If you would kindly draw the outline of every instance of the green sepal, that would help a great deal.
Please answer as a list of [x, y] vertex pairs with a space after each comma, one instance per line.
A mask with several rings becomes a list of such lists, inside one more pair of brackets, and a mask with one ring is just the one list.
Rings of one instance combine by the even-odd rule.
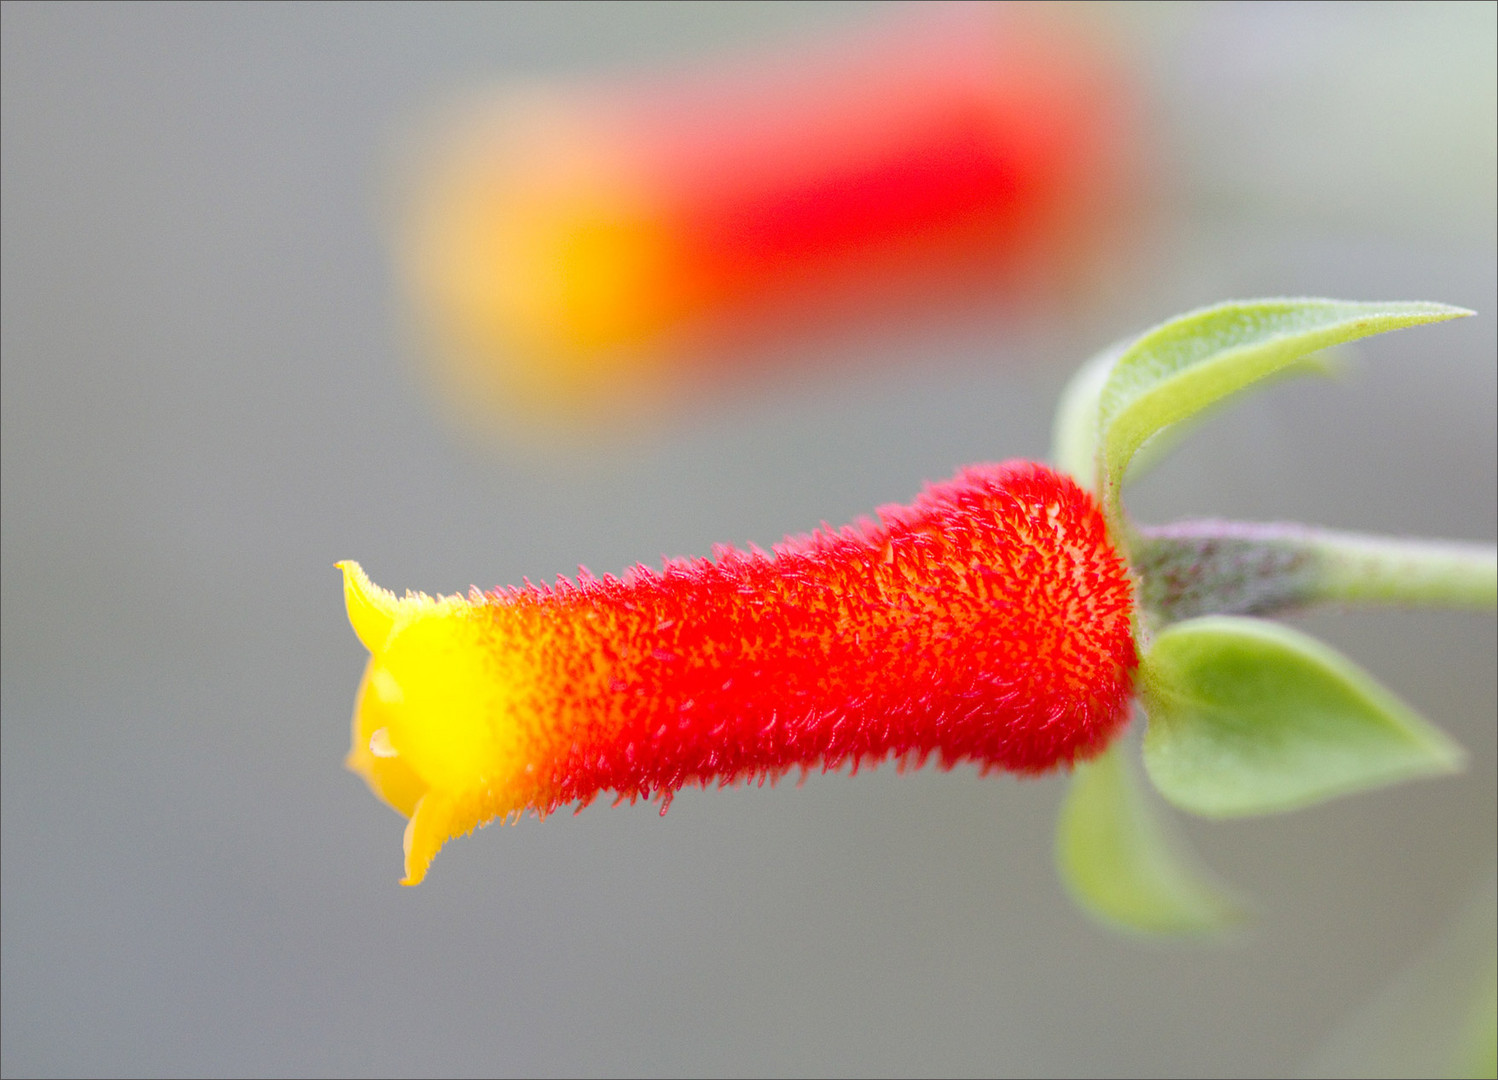
[[1352, 662], [1315, 638], [1279, 624], [1244, 617], [1208, 616], [1175, 624], [1158, 633], [1141, 663], [1139, 685], [1148, 720], [1143, 756], [1150, 779], [1168, 801], [1187, 811], [1210, 817], [1252, 816], [1294, 809], [1346, 794], [1414, 778], [1457, 771], [1465, 758], [1460, 748]]
[[1458, 1048], [1455, 1075], [1462, 1077], [1493, 1077], [1498, 1074], [1498, 955], [1493, 955], [1490, 959], [1473, 995]]
[[1266, 389], [1281, 382], [1307, 377], [1327, 378], [1346, 373], [1351, 369], [1354, 355], [1353, 347], [1333, 347], [1296, 359], [1233, 395], [1219, 399], [1184, 419], [1158, 430], [1141, 445], [1129, 462], [1126, 475], [1129, 482], [1139, 479], [1172, 453], [1182, 441], [1248, 394]]
[[1244, 907], [1196, 869], [1188, 852], [1173, 841], [1148, 802], [1132, 768], [1116, 746], [1093, 761], [1078, 764], [1058, 820], [1056, 839], [1056, 859], [1061, 879], [1077, 905], [1097, 920], [1113, 927], [1146, 934], [1201, 934], [1223, 930], [1244, 921]]
[[1228, 302], [1179, 316], [1145, 333], [1120, 353], [1098, 395], [1098, 487], [1110, 520], [1117, 522], [1119, 494], [1137, 452], [1161, 432], [1244, 390], [1252, 384], [1285, 370], [1312, 352], [1382, 332], [1472, 314], [1467, 310], [1434, 303], [1363, 303], [1294, 298]]
[[1375, 991], [1366, 1004], [1342, 1020], [1319, 1050], [1295, 1071], [1304, 1080], [1340, 1080], [1347, 1077], [1493, 1078], [1498, 1071], [1498, 891], [1491, 876], [1472, 899], [1401, 971]]
[[1069, 474], [1083, 487], [1096, 491], [1098, 477], [1099, 401], [1113, 366], [1129, 345], [1127, 341], [1116, 344], [1091, 358], [1074, 373], [1062, 391], [1053, 424], [1051, 460], [1057, 468]]

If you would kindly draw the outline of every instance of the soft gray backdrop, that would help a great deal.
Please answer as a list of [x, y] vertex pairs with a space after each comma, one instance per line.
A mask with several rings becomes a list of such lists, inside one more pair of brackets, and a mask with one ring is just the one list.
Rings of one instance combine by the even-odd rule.
[[1170, 7], [1115, 14], [1154, 87], [1171, 157], [1170, 217], [1120, 280], [1045, 327], [980, 320], [846, 345], [884, 363], [780, 378], [596, 457], [477, 451], [448, 430], [412, 377], [376, 210], [390, 146], [421, 111], [487, 79], [637, 69], [881, 17], [868, 7], [807, 5], [124, 6], [6, 3], [3, 10], [3, 1064], [5, 1074], [487, 1074], [563, 1073], [1278, 1074], [1297, 1070], [1439, 932], [1491, 870], [1495, 849], [1494, 620], [1447, 614], [1320, 614], [1305, 620], [1454, 734], [1473, 754], [1469, 772], [1262, 822], [1182, 826], [1214, 867], [1258, 898], [1257, 929], [1230, 949], [1140, 945], [1097, 930], [1067, 904], [1051, 868], [1050, 833], [1064, 781], [979, 780], [971, 771], [814, 776], [803, 786], [681, 794], [664, 820], [648, 805], [490, 829], [446, 849], [420, 890], [398, 889], [401, 822], [340, 767], [362, 651], [344, 621], [334, 560], [357, 557], [383, 585], [446, 592], [758, 542], [907, 498], [968, 460], [1045, 454], [1051, 405], [1067, 368], [1107, 340], [1188, 307], [1232, 295], [1313, 293], [1359, 299], [1430, 298], [1477, 308], [1481, 318], [1371, 341], [1346, 379], [1281, 386], [1221, 417], [1140, 488], [1131, 505], [1145, 519], [1209, 512], [1478, 539], [1495, 537], [1494, 9], [1491, 5]]

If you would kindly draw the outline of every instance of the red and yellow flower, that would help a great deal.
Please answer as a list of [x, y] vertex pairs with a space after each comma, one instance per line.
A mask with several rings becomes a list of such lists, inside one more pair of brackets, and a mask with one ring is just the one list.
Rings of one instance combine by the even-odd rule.
[[1109, 55], [1074, 27], [1039, 16], [973, 6], [918, 14], [880, 32], [779, 61], [764, 57], [697, 76], [563, 88], [514, 89], [465, 114], [424, 158], [404, 225], [402, 264], [427, 335], [468, 398], [493, 396], [524, 409], [584, 414], [615, 410], [669, 366], [735, 354], [728, 345], [839, 311], [848, 323], [939, 303], [961, 294], [1051, 281], [1133, 216], [1120, 204], [1133, 201], [1139, 136], [1133, 90]]
[[1126, 722], [1135, 666], [1133, 586], [1093, 497], [1064, 475], [1033, 462], [968, 467], [950, 481], [930, 486], [912, 505], [880, 507], [876, 519], [787, 540], [769, 552], [718, 548], [711, 559], [683, 560], [612, 576], [437, 598], [381, 590], [353, 563], [342, 564], [349, 619], [371, 656], [356, 705], [349, 767], [410, 821], [405, 835], [406, 884], [417, 884], [444, 842], [492, 819], [587, 804], [603, 793], [620, 799], [669, 798], [683, 786], [778, 778], [789, 770], [832, 769], [893, 760], [1035, 774], [1098, 753]]

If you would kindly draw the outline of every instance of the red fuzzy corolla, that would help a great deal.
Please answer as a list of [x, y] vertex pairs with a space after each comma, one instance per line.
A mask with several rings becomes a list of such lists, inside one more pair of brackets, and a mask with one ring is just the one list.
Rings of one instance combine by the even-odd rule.
[[1127, 720], [1135, 666], [1132, 584], [1094, 499], [1071, 479], [1033, 462], [968, 467], [950, 481], [930, 486], [911, 506], [882, 507], [877, 520], [788, 540], [769, 553], [720, 548], [711, 559], [669, 561], [660, 572], [640, 566], [623, 576], [511, 589], [470, 598], [397, 600], [347, 566], [350, 616], [372, 655], [356, 716], [352, 766], [412, 820], [407, 843], [408, 881], [418, 880], [442, 841], [494, 817], [588, 803], [603, 792], [629, 799], [670, 795], [685, 785], [773, 779], [789, 771], [900, 760], [1038, 773], [1100, 751]]

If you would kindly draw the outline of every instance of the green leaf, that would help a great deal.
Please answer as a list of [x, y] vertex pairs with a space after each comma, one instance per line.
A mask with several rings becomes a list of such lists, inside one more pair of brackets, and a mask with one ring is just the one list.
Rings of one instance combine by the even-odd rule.
[[1131, 482], [1138, 479], [1171, 453], [1181, 441], [1236, 403], [1241, 396], [1267, 388], [1278, 383], [1308, 376], [1329, 377], [1346, 371], [1350, 365], [1351, 351], [1350, 347], [1333, 347], [1298, 358], [1254, 383], [1238, 394], [1219, 399], [1184, 419], [1159, 429], [1140, 446], [1127, 466], [1127, 477]]
[[1303, 1079], [1358, 1077], [1494, 1077], [1498, 1060], [1498, 901], [1494, 878], [1489, 877], [1473, 899], [1392, 978], [1374, 991], [1367, 1002], [1338, 1024], [1313, 1057], [1294, 1071]]
[[1492, 1077], [1498, 1074], [1498, 955], [1492, 955], [1471, 1002], [1462, 1039], [1458, 1046], [1456, 1075], [1464, 1077]]
[[1460, 748], [1350, 661], [1312, 637], [1278, 624], [1243, 617], [1209, 616], [1174, 624], [1158, 634], [1140, 666], [1140, 689], [1149, 719], [1143, 755], [1150, 779], [1167, 800], [1186, 810], [1210, 817], [1246, 816], [1289, 810], [1360, 790], [1460, 769], [1464, 756]]
[[1162, 431], [1280, 371], [1315, 351], [1386, 331], [1473, 314], [1467, 310], [1434, 303], [1355, 303], [1318, 299], [1271, 299], [1229, 302], [1183, 315], [1148, 331], [1125, 349], [1115, 362], [1098, 398], [1102, 494], [1111, 519], [1116, 519], [1119, 494], [1137, 451]]
[[1052, 461], [1058, 469], [1068, 473], [1083, 487], [1096, 491], [1098, 479], [1099, 404], [1102, 391], [1115, 363], [1127, 347], [1129, 342], [1120, 342], [1095, 356], [1076, 371], [1062, 391], [1053, 425]]
[[1137, 778], [1117, 746], [1091, 762], [1078, 764], [1058, 821], [1056, 857], [1061, 879], [1077, 904], [1096, 919], [1116, 928], [1151, 934], [1188, 934], [1221, 930], [1243, 920], [1243, 908], [1196, 870], [1189, 855], [1172, 842], [1139, 788]]

